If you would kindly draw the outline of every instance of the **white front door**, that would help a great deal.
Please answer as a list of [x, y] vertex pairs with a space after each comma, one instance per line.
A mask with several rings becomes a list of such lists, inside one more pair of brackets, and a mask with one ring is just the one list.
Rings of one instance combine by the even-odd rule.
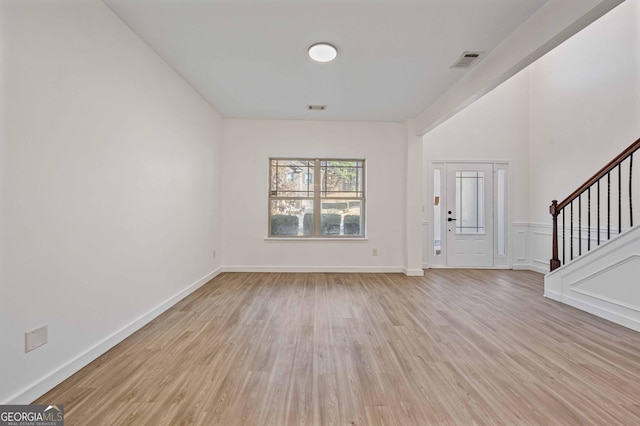
[[493, 177], [493, 164], [481, 163], [446, 163], [446, 195], [444, 216], [446, 236], [446, 265], [452, 267], [494, 267], [494, 258]]

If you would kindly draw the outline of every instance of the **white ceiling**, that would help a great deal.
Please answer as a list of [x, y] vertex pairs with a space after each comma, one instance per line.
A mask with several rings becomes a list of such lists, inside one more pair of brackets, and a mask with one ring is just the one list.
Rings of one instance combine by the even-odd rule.
[[[104, 0], [108, 5], [145, 41], [226, 118], [295, 119], [399, 121], [415, 117], [440, 97], [470, 70], [450, 68], [464, 51], [484, 51], [489, 53], [542, 6], [547, 0], [162, 0]], [[307, 47], [317, 41], [327, 41], [339, 47], [339, 58], [331, 64], [317, 64], [307, 57]], [[327, 104], [326, 111], [307, 111], [307, 104]]]

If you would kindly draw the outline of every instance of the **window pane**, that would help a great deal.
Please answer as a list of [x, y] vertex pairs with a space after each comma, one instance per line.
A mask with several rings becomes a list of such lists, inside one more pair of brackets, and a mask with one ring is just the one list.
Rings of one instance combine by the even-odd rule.
[[364, 236], [364, 160], [288, 159], [270, 159], [269, 207], [270, 211], [270, 236], [289, 236], [293, 237], [312, 236]]
[[456, 171], [456, 234], [482, 234], [485, 232], [484, 223], [484, 172], [478, 171]]
[[323, 199], [321, 205], [321, 229], [320, 231], [322, 236], [335, 236], [339, 235], [356, 236], [362, 236], [364, 233], [363, 218], [362, 214], [363, 210], [363, 201], [351, 199]]
[[434, 250], [434, 255], [441, 255], [441, 206], [440, 202], [441, 198], [441, 169], [434, 169], [434, 189], [434, 219], [433, 228]]
[[506, 171], [500, 168], [497, 172], [497, 225], [498, 229], [497, 233], [498, 239], [498, 256], [506, 256], [506, 223], [505, 219], [506, 213], [506, 201], [505, 203], [506, 195]]
[[313, 233], [313, 200], [290, 200], [271, 200], [271, 236], [311, 236]]
[[314, 162], [305, 160], [271, 160], [271, 176], [270, 193], [272, 197], [313, 197], [313, 184]]
[[361, 197], [363, 190], [363, 161], [321, 161], [321, 196], [326, 197]]

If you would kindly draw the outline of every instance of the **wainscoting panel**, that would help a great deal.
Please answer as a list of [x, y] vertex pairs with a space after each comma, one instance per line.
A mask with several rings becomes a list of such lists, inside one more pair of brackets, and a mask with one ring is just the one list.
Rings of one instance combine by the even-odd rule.
[[[550, 270], [550, 260], [552, 256], [552, 224], [516, 222], [512, 224], [512, 242], [514, 250], [513, 257], [513, 269], [521, 269], [530, 270], [547, 274]], [[577, 227], [573, 231], [567, 226], [564, 236], [564, 249], [562, 243], [562, 228], [558, 229], [559, 249], [559, 257], [562, 264], [587, 253], [606, 243], [608, 238], [614, 239], [620, 234], [612, 229], [608, 235], [606, 230], [600, 232], [599, 241], [597, 231], [594, 227], [590, 229], [583, 227], [579, 233]]]
[[545, 296], [591, 313], [640, 332], [640, 286], [637, 278], [640, 274], [640, 227], [626, 232], [566, 265], [545, 276]]
[[519, 269], [530, 270], [541, 273], [547, 273], [549, 270], [549, 260], [551, 256], [551, 225], [543, 224], [519, 222], [512, 223], [512, 242], [514, 250], [513, 255], [513, 269]]
[[423, 268], [429, 268], [429, 254], [433, 247], [430, 243], [430, 233], [429, 222], [423, 220], [421, 229], [422, 235], [422, 264]]

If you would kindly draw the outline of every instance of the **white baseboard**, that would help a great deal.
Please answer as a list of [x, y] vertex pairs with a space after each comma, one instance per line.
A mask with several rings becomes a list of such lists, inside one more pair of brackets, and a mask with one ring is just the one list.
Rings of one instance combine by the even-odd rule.
[[424, 276], [424, 270], [422, 269], [410, 269], [404, 268], [403, 271], [406, 276], [415, 276], [419, 277]]
[[533, 266], [529, 264], [513, 264], [512, 267], [513, 270], [532, 270]]
[[478, 266], [466, 267], [454, 266], [438, 265], [434, 265], [427, 269], [438, 269], [442, 270], [446, 269], [459, 270], [507, 270], [514, 269], [507, 266], [498, 266], [482, 267]]
[[546, 291], [544, 296], [549, 298], [566, 304], [589, 313], [598, 317], [602, 318], [631, 329], [640, 332], [640, 321], [617, 312], [580, 300], [567, 296], [563, 296], [557, 293]]
[[410, 269], [399, 267], [370, 267], [366, 266], [360, 267], [345, 267], [331, 266], [327, 267], [295, 266], [281, 267], [259, 266], [224, 266], [222, 272], [258, 272], [281, 273], [403, 273], [408, 276], [424, 276], [424, 269]]
[[542, 274], [546, 274], [549, 272], [548, 268], [537, 265], [527, 264], [514, 264], [512, 267], [513, 270], [527, 270], [540, 273]]
[[555, 301], [562, 302], [562, 297], [561, 293], [556, 292], [548, 289], [545, 289], [543, 296], [545, 297]]
[[141, 328], [184, 298], [221, 273], [221, 268], [217, 268], [155, 307], [109, 336], [57, 369], [0, 404], [4, 405], [11, 404], [29, 404], [71, 376]]
[[226, 266], [222, 268], [222, 272], [260, 272], [283, 273], [368, 273], [405, 273], [405, 269], [401, 267], [370, 267], [366, 266], [358, 267], [337, 267], [339, 266], [329, 267], [295, 266], [276, 267], [264, 266]]

